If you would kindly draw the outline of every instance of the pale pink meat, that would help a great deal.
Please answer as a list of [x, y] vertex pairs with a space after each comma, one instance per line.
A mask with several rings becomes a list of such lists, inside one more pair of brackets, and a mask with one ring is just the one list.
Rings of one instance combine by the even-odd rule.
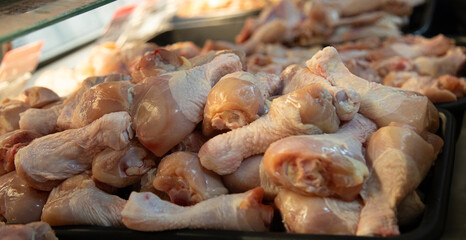
[[153, 185], [155, 189], [167, 193], [173, 203], [184, 206], [192, 205], [205, 200], [228, 193], [228, 191], [223, 184], [221, 179], [217, 174], [202, 167], [199, 162], [199, 159], [195, 153], [185, 152], [175, 152], [163, 158], [157, 168], [157, 172], [153, 181]]
[[173, 152], [171, 153], [182, 151], [193, 152], [197, 153], [205, 142], [209, 139], [203, 135], [201, 130], [195, 130], [192, 132], [185, 138], [169, 151]]
[[60, 98], [56, 93], [49, 89], [44, 87], [40, 87], [36, 86], [25, 90], [24, 93], [25, 97], [25, 101], [30, 107], [35, 108], [40, 108], [45, 106], [46, 105], [60, 100]]
[[21, 113], [20, 112], [19, 129], [24, 130], [33, 131], [43, 135], [47, 135], [53, 133], [57, 131], [57, 120], [62, 111], [64, 107], [62, 103], [45, 109], [44, 108], [40, 109], [35, 108], [31, 108]]
[[325, 86], [331, 94], [333, 98], [333, 103], [336, 108], [337, 116], [343, 121], [351, 120], [358, 111], [360, 106], [361, 96], [351, 87], [343, 87], [332, 86], [335, 84], [325, 79], [310, 72], [309, 68], [295, 64], [289, 66], [280, 74], [280, 78], [283, 82], [284, 86], [282, 93], [286, 94], [303, 87], [311, 83], [319, 83]]
[[133, 83], [137, 83], [144, 82], [146, 78], [159, 75], [164, 73], [169, 72], [180, 70], [184, 70], [188, 68], [187, 61], [186, 59], [181, 57], [175, 52], [161, 48], [157, 49], [152, 53], [147, 54], [141, 58], [137, 64], [134, 67], [133, 71], [131, 73]]
[[358, 196], [369, 173], [368, 169], [366, 166], [362, 145], [370, 134], [376, 131], [377, 127], [374, 123], [358, 113], [351, 121], [343, 125], [337, 133], [321, 135], [313, 135], [291, 136], [272, 143], [265, 153], [263, 161], [264, 169], [272, 181], [276, 184], [285, 188], [299, 193], [303, 195], [311, 195], [323, 197], [337, 197], [349, 201], [355, 200]]
[[0, 225], [0, 239], [7, 240], [58, 240], [55, 234], [50, 225], [44, 222], [34, 222], [24, 225], [18, 224], [6, 225], [2, 223]]
[[332, 97], [327, 89], [323, 86], [319, 84], [311, 84], [273, 100], [269, 112], [262, 117], [248, 125], [223, 134], [218, 135], [206, 142], [199, 151], [199, 157], [202, 165], [206, 168], [212, 170], [221, 175], [230, 174], [237, 170], [244, 159], [250, 156], [263, 153], [268, 147], [272, 143], [280, 139], [291, 135], [329, 133], [337, 131], [340, 122], [336, 114], [336, 110], [332, 102]]
[[427, 130], [434, 132], [438, 129], [439, 123], [438, 112], [432, 103], [428, 98], [412, 91], [387, 87], [376, 83], [369, 82], [352, 74], [343, 64], [335, 48], [331, 47], [326, 47], [309, 60], [306, 63], [311, 72], [322, 77], [334, 82], [336, 86], [343, 87], [352, 87], [361, 95], [361, 103], [359, 112], [376, 123], [380, 127], [386, 126], [392, 122], [398, 122], [410, 124], [420, 132]]
[[0, 216], [8, 223], [18, 223], [25, 224], [31, 222], [40, 220], [42, 209], [47, 200], [49, 193], [47, 192], [37, 190], [28, 186], [28, 184], [17, 175], [15, 171], [14, 171], [0, 177]]
[[0, 176], [11, 171], [15, 170], [14, 161], [15, 156], [19, 149], [29, 144], [33, 140], [42, 136], [37, 133], [32, 131], [22, 130], [15, 130], [0, 136]]
[[439, 77], [443, 75], [451, 75], [456, 76], [459, 70], [465, 63], [466, 57], [461, 47], [456, 47], [448, 50], [446, 54], [440, 57], [434, 56], [429, 57], [427, 56], [421, 56], [413, 60], [417, 72], [424, 75], [428, 75], [432, 77]]
[[108, 148], [97, 154], [92, 161], [92, 176], [99, 181], [114, 187], [121, 188], [134, 184], [140, 181], [143, 175], [147, 173], [155, 164], [149, 151], [139, 144], [136, 140], [132, 140], [130, 144], [120, 150], [115, 150], [111, 148]]
[[199, 203], [193, 206], [184, 207], [162, 200], [154, 194], [148, 192], [142, 193], [133, 192], [130, 197], [122, 212], [123, 220], [124, 225], [131, 229], [143, 231], [159, 231], [188, 228], [191, 229], [215, 229], [245, 231], [267, 231], [273, 216], [273, 208], [261, 203], [263, 192], [262, 188], [256, 188], [245, 193], [219, 196]]
[[30, 108], [29, 105], [22, 101], [6, 99], [7, 100], [4, 100], [0, 106], [0, 135], [2, 135], [8, 132], [10, 132], [14, 130], [19, 129], [19, 126], [20, 114]]
[[373, 134], [369, 140], [367, 151], [367, 159], [371, 169], [371, 173], [365, 184], [361, 194], [365, 204], [362, 210], [358, 226], [357, 235], [370, 236], [391, 236], [399, 234], [396, 212], [397, 205], [407, 196], [413, 192], [421, 182], [426, 175], [438, 153], [438, 146], [434, 146], [430, 142], [436, 142], [441, 141], [440, 137], [427, 133], [429, 142], [425, 140], [415, 132], [409, 128], [401, 127], [397, 124], [380, 128], [377, 132]]
[[245, 159], [240, 166], [234, 173], [222, 176], [223, 181], [228, 190], [232, 193], [239, 193], [247, 191], [257, 187], [261, 186], [259, 170], [260, 162], [261, 164], [264, 155], [257, 155]]
[[129, 112], [132, 103], [132, 99], [130, 89], [135, 85], [127, 81], [114, 81], [112, 82], [106, 82], [93, 86], [84, 93], [79, 100], [79, 102], [73, 112], [73, 115], [71, 121], [70, 128], [79, 128], [87, 125], [99, 118], [108, 113], [124, 111]]
[[123, 226], [122, 221], [121, 213], [127, 200], [122, 199], [117, 196], [108, 194], [96, 187], [96, 184], [85, 174], [81, 174], [68, 179], [53, 189], [43, 209], [41, 220], [53, 226], [74, 225], [91, 225], [113, 227]]
[[273, 74], [260, 73], [255, 75], [247, 72], [238, 71], [233, 73], [228, 74], [222, 77], [209, 93], [204, 110], [204, 117], [202, 125], [203, 134], [207, 136], [211, 136], [217, 131], [234, 129], [245, 126], [258, 118], [267, 111], [265, 102], [269, 97], [275, 93], [279, 86], [280, 82], [280, 78]]
[[282, 189], [275, 199], [275, 204], [281, 213], [283, 221], [288, 232], [295, 233], [318, 234], [347, 235], [354, 235], [356, 231], [359, 216], [362, 206], [357, 200], [348, 202], [333, 198], [325, 198], [309, 196], [304, 196], [286, 189]]
[[83, 95], [92, 87], [102, 83], [118, 81], [126, 81], [131, 80], [130, 76], [119, 74], [109, 74], [109, 75], [89, 77], [82, 82], [80, 87], [63, 102], [63, 107], [56, 121], [57, 126], [57, 130], [64, 131], [62, 130], [70, 129], [73, 117], [74, 112], [80, 101]]
[[214, 84], [223, 76], [229, 73], [241, 70], [242, 66], [239, 57], [232, 53], [225, 53], [217, 56], [211, 62], [185, 71], [180, 71], [169, 73], [148, 79], [145, 83], [136, 85], [134, 89], [134, 107], [132, 111], [133, 121], [133, 127], [140, 142], [157, 156], [162, 156], [194, 130], [196, 124], [201, 121], [204, 107], [209, 92]]
[[20, 149], [16, 155], [15, 160], [15, 166], [19, 176], [25, 180], [33, 187], [40, 190], [50, 191], [62, 181], [70, 177], [81, 173], [91, 168], [92, 159], [95, 155], [108, 148], [116, 150], [120, 150], [126, 147], [133, 136], [130, 125], [131, 124], [129, 115], [126, 111], [107, 114], [90, 124], [82, 128], [72, 129], [38, 138], [27, 146]]

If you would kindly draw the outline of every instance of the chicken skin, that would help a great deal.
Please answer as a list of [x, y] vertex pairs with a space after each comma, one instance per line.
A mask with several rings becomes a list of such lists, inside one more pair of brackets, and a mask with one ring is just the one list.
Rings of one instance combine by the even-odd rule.
[[247, 125], [257, 119], [267, 111], [265, 101], [279, 88], [280, 80], [276, 75], [261, 73], [254, 75], [250, 73], [241, 71], [225, 75], [220, 79], [218, 83], [213, 87], [208, 96], [204, 112], [204, 117], [202, 126], [204, 135], [208, 136], [212, 135], [214, 131], [234, 129]]
[[35, 140], [27, 146], [20, 149], [15, 157], [15, 166], [19, 176], [28, 182], [29, 185], [39, 190], [50, 191], [62, 181], [68, 178], [81, 173], [91, 168], [92, 159], [95, 155], [108, 148], [115, 150], [120, 150], [126, 147], [129, 143], [133, 135], [130, 126], [130, 116], [125, 111], [107, 114], [90, 124], [82, 128], [68, 130], [45, 136]]
[[378, 127], [386, 126], [392, 122], [406, 123], [416, 128], [419, 133], [425, 130], [434, 132], [438, 129], [439, 123], [438, 111], [427, 97], [411, 91], [387, 87], [373, 82], [369, 82], [350, 73], [341, 60], [335, 48], [331, 47], [326, 47], [311, 58], [306, 63], [311, 72], [328, 80], [335, 83], [336, 86], [343, 87], [351, 87], [355, 89], [361, 97], [361, 103], [359, 112], [376, 123]]
[[182, 140], [193, 131], [197, 123], [201, 122], [204, 106], [209, 92], [212, 86], [223, 76], [229, 73], [241, 70], [242, 66], [238, 56], [231, 53], [217, 55], [211, 62], [185, 71], [178, 71], [150, 78], [145, 82], [134, 87], [134, 107], [132, 111], [133, 121], [133, 127], [140, 142], [157, 156], [162, 156]]
[[123, 220], [124, 225], [131, 229], [143, 231], [159, 231], [188, 228], [191, 229], [215, 229], [245, 231], [267, 231], [273, 216], [273, 208], [269, 206], [261, 204], [263, 192], [262, 188], [256, 188], [245, 193], [219, 196], [199, 203], [193, 206], [185, 207], [179, 206], [161, 199], [155, 195], [149, 192], [139, 193], [133, 192], [130, 197], [122, 212]]
[[370, 137], [367, 149], [367, 157], [368, 163], [371, 167], [371, 173], [364, 186], [361, 195], [364, 201], [365, 205], [362, 210], [358, 226], [357, 235], [370, 236], [391, 236], [399, 234], [396, 212], [397, 206], [405, 197], [413, 192], [421, 182], [432, 165], [441, 146], [442, 140], [437, 136], [427, 132], [427, 141], [413, 130], [409, 128], [395, 124], [381, 128]]
[[263, 153], [268, 147], [272, 143], [280, 139], [291, 135], [329, 133], [337, 131], [340, 121], [336, 114], [335, 106], [332, 103], [332, 97], [327, 89], [323, 86], [319, 84], [312, 84], [273, 100], [268, 114], [262, 117], [248, 125], [217, 136], [206, 142], [199, 151], [199, 157], [203, 166], [208, 169], [212, 170], [221, 175], [230, 174], [236, 171], [244, 159], [250, 156]]
[[155, 189], [167, 193], [173, 203], [184, 206], [193, 205], [197, 203], [220, 195], [227, 194], [228, 190], [224, 186], [220, 177], [216, 174], [202, 167], [199, 162], [199, 159], [195, 153], [185, 152], [177, 152], [169, 155], [162, 159], [157, 169], [157, 172], [153, 181], [153, 185]]
[[317, 197], [313, 196], [304, 196], [286, 189], [282, 189], [275, 199], [275, 204], [280, 211], [286, 228], [288, 232], [295, 233], [320, 234], [345, 235], [354, 235], [356, 231], [359, 216], [362, 206], [357, 200], [350, 202], [343, 201], [338, 199]]
[[40, 220], [42, 209], [47, 200], [49, 193], [32, 188], [13, 171], [0, 177], [0, 217], [4, 219], [8, 223], [18, 223], [25, 224], [31, 222]]
[[293, 136], [282, 139], [271, 144], [265, 153], [263, 162], [265, 171], [275, 184], [304, 195], [311, 195], [323, 197], [337, 197], [349, 201], [355, 200], [358, 196], [363, 186], [363, 182], [368, 177], [369, 172], [366, 166], [362, 146], [368, 136], [377, 129], [376, 125], [371, 121], [359, 114], [357, 114], [351, 121], [342, 126], [340, 130], [333, 134]]
[[91, 225], [112, 227], [117, 227], [122, 225], [121, 213], [126, 201], [117, 196], [108, 194], [96, 187], [96, 184], [85, 174], [81, 174], [68, 179], [52, 190], [43, 210], [41, 219], [52, 226], [73, 225]]

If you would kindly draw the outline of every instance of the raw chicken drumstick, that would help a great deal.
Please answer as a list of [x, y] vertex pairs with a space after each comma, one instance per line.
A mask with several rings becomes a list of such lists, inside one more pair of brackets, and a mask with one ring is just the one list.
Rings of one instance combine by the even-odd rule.
[[132, 111], [133, 121], [133, 127], [140, 142], [157, 156], [162, 156], [182, 140], [193, 131], [197, 123], [201, 122], [204, 107], [208, 94], [212, 87], [220, 78], [229, 73], [233, 72], [240, 71], [242, 67], [239, 57], [232, 53], [225, 53], [217, 56], [211, 62], [185, 71], [180, 71], [164, 74], [156, 77], [148, 78], [143, 84], [139, 84], [134, 87], [134, 107]]
[[417, 133], [426, 130], [434, 132], [438, 129], [439, 123], [438, 111], [428, 98], [415, 92], [394, 88], [384, 86], [373, 82], [369, 82], [350, 73], [341, 60], [335, 48], [331, 47], [326, 47], [311, 58], [306, 63], [312, 73], [322, 77], [333, 83], [337, 86], [345, 88], [352, 87], [361, 95], [361, 104], [359, 112], [376, 123], [378, 127], [382, 127], [394, 122], [406, 123], [416, 128]]
[[331, 133], [337, 131], [340, 122], [336, 114], [336, 110], [332, 102], [332, 98], [328, 90], [322, 84], [311, 84], [273, 100], [268, 114], [262, 117], [248, 125], [217, 136], [206, 142], [201, 148], [199, 152], [199, 156], [202, 165], [206, 168], [214, 171], [221, 175], [230, 174], [237, 170], [243, 160], [250, 156], [263, 153], [270, 144], [282, 138], [293, 135], [308, 134]]
[[0, 136], [0, 176], [15, 170], [14, 160], [15, 156], [19, 149], [29, 144], [33, 140], [42, 136], [36, 132], [25, 130], [15, 130]]
[[208, 96], [204, 111], [204, 117], [202, 126], [203, 134], [207, 136], [212, 135], [215, 130], [222, 130], [235, 129], [247, 125], [266, 113], [265, 101], [278, 89], [280, 82], [280, 78], [273, 74], [260, 73], [255, 75], [247, 72], [239, 71], [223, 76], [210, 92]]
[[302, 65], [295, 64], [289, 66], [285, 69], [284, 69], [280, 75], [280, 79], [284, 82], [284, 88], [282, 94], [286, 94], [314, 82], [320, 83], [324, 85], [330, 92], [333, 97], [333, 104], [335, 105], [338, 117], [342, 120], [345, 121], [351, 120], [358, 111], [360, 106], [360, 96], [352, 87], [348, 87], [342, 88], [343, 87], [331, 86], [335, 84], [333, 84], [327, 80], [310, 72], [310, 70]]
[[92, 176], [99, 181], [114, 187], [121, 188], [126, 187], [140, 181], [144, 174], [150, 170], [155, 164], [149, 151], [145, 149], [142, 145], [137, 142], [134, 138], [126, 147], [120, 150], [115, 150], [111, 148], [108, 148], [97, 154], [92, 161]]
[[40, 108], [45, 106], [46, 105], [60, 100], [60, 98], [56, 93], [49, 89], [44, 87], [40, 87], [36, 86], [36, 87], [29, 88], [24, 91], [25, 99], [25, 103], [26, 103], [32, 108]]
[[132, 99], [130, 89], [135, 85], [127, 81], [113, 81], [111, 82], [105, 82], [92, 87], [83, 94], [79, 100], [79, 102], [74, 110], [70, 125], [70, 128], [79, 128], [87, 125], [106, 114], [112, 112], [129, 111], [132, 103]]
[[159, 75], [163, 73], [189, 69], [191, 65], [189, 61], [185, 57], [180, 57], [177, 53], [173, 51], [169, 51], [165, 49], [156, 49], [153, 53], [147, 54], [141, 58], [135, 67], [131, 74], [134, 83], [139, 83], [144, 82], [146, 78]]
[[346, 235], [354, 235], [356, 231], [359, 216], [362, 206], [357, 200], [350, 202], [343, 201], [338, 199], [317, 197], [313, 196], [304, 196], [287, 189], [282, 189], [275, 199], [275, 204], [281, 213], [287, 232], [298, 233]]
[[51, 226], [74, 225], [86, 225], [109, 226], [117, 227], [122, 225], [121, 211], [122, 211], [126, 201], [117, 196], [109, 194], [97, 188], [93, 180], [85, 174], [81, 174], [68, 179], [52, 190], [48, 199], [43, 209], [42, 217], [42, 221], [49, 223]]
[[362, 146], [368, 136], [377, 129], [376, 125], [371, 121], [359, 114], [357, 114], [351, 121], [347, 123], [335, 134], [291, 136], [272, 143], [264, 154], [263, 165], [266, 172], [275, 184], [304, 195], [313, 195], [323, 197], [339, 197], [344, 200], [351, 201], [357, 198], [369, 173], [368, 169], [365, 163]]
[[186, 207], [182, 207], [163, 200], [149, 192], [140, 193], [132, 192], [122, 212], [123, 220], [124, 225], [131, 229], [143, 231], [159, 231], [188, 228], [193, 229], [216, 229], [246, 231], [267, 231], [273, 216], [273, 208], [269, 206], [261, 204], [263, 192], [262, 188], [256, 188], [247, 192], [239, 194], [224, 195], [209, 199], [192, 206]]
[[126, 147], [129, 143], [132, 136], [130, 117], [125, 111], [107, 114], [90, 124], [82, 128], [76, 129], [72, 129], [38, 138], [27, 146], [20, 149], [16, 155], [15, 160], [15, 166], [19, 176], [28, 182], [29, 185], [39, 190], [50, 191], [62, 181], [68, 178], [81, 173], [90, 168], [94, 156], [105, 149], [110, 148], [116, 150], [120, 150]]
[[131, 80], [131, 76], [120, 74], [109, 74], [109, 75], [90, 77], [84, 80], [81, 84], [80, 88], [78, 89], [69, 97], [63, 102], [63, 108], [60, 113], [60, 114], [56, 120], [57, 129], [61, 131], [63, 130], [70, 129], [72, 122], [74, 113], [82, 98], [85, 93], [90, 89], [95, 86], [103, 83], [112, 82], [123, 81], [127, 81]]
[[28, 104], [22, 101], [18, 100], [14, 100], [6, 99], [8, 100], [3, 100], [3, 101], [0, 106], [0, 135], [10, 132], [14, 130], [19, 129], [20, 114], [24, 112], [30, 108]]
[[64, 108], [64, 104], [60, 104], [47, 108], [38, 109], [34, 108], [31, 108], [25, 111], [20, 114], [19, 127], [21, 130], [30, 131], [36, 132], [43, 135], [47, 135], [53, 133], [57, 131], [57, 120], [61, 113]]
[[415, 190], [425, 176], [432, 165], [435, 158], [443, 142], [439, 137], [431, 133], [427, 133], [427, 141], [410, 128], [390, 125], [385, 127], [381, 128], [370, 137], [367, 149], [367, 158], [368, 164], [372, 167], [370, 175], [364, 185], [361, 195], [364, 201], [365, 205], [362, 210], [358, 226], [357, 235], [372, 236], [387, 236], [398, 235], [399, 231], [397, 223], [396, 210], [397, 206], [404, 198]]
[[0, 219], [2, 219], [8, 223], [19, 223], [24, 224], [35, 221], [39, 221], [41, 217], [42, 209], [47, 200], [49, 194], [48, 192], [40, 191], [30, 187], [25, 181], [18, 177], [17, 173], [14, 171], [0, 177]]
[[25, 225], [19, 224], [11, 224], [6, 225], [2, 224], [0, 226], [0, 239], [14, 240], [19, 239], [24, 240], [22, 239], [45, 240], [58, 240], [49, 224], [41, 221], [33, 222]]
[[223, 184], [221, 179], [218, 175], [211, 171], [207, 170], [200, 165], [197, 154], [188, 152], [177, 152], [169, 155], [162, 159], [157, 168], [157, 172], [153, 181], [153, 185], [155, 189], [167, 193], [173, 203], [184, 206], [193, 205], [197, 203], [220, 195], [227, 194], [228, 191]]
[[245, 159], [241, 164], [239, 168], [234, 173], [222, 176], [223, 181], [225, 185], [231, 193], [239, 193], [247, 191], [260, 186], [259, 166], [263, 159], [263, 155], [257, 155]]

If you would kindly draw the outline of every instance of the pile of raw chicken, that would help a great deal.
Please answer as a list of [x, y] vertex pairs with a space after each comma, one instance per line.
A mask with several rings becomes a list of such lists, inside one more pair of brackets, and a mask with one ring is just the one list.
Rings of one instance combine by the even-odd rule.
[[[298, 47], [292, 48], [260, 41], [251, 52], [242, 45], [208, 40], [202, 49], [189, 42], [160, 47], [150, 43], [133, 43], [120, 47], [111, 42], [96, 46], [86, 64], [76, 70], [88, 76], [70, 96], [62, 97], [48, 88], [34, 87], [26, 90], [20, 98], [4, 100], [0, 108], [0, 215], [3, 222], [29, 224], [0, 226], [0, 235], [17, 234], [41, 236], [45, 239], [55, 239], [50, 226], [73, 225], [89, 225], [123, 227], [143, 231], [160, 231], [176, 229], [218, 229], [248, 231], [269, 231], [275, 208], [279, 213], [286, 231], [294, 233], [333, 234], [369, 236], [391, 236], [400, 234], [399, 226], [415, 223], [424, 210], [422, 195], [417, 189], [442, 149], [443, 140], [435, 134], [439, 127], [439, 113], [428, 98], [403, 85], [421, 78], [439, 82], [440, 89], [449, 89], [451, 81], [441, 80], [444, 74], [456, 74], [451, 66], [445, 71], [442, 60], [463, 51], [442, 35], [432, 39], [409, 36], [384, 40], [367, 40], [323, 49]], [[432, 71], [437, 66], [433, 76], [421, 70]], [[380, 85], [380, 78], [392, 86]], [[432, 64], [424, 69], [416, 64]], [[278, 7], [290, 2], [284, 1]]]

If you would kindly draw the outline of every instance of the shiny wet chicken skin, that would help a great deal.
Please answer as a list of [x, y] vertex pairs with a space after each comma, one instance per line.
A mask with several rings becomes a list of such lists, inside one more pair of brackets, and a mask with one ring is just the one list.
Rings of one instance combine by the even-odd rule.
[[113, 227], [118, 227], [122, 225], [121, 212], [127, 201], [117, 196], [108, 194], [96, 187], [96, 184], [85, 174], [72, 177], [68, 179], [52, 190], [43, 210], [41, 220], [48, 223], [52, 226], [75, 225], [89, 225]]
[[25, 111], [20, 114], [19, 127], [22, 131], [23, 130], [33, 131], [43, 135], [54, 133], [58, 130], [57, 127], [57, 120], [61, 113], [65, 105], [60, 104], [46, 109], [41, 109], [31, 108]]
[[11, 132], [10, 132], [0, 136], [0, 176], [7, 173], [15, 170], [14, 162], [15, 156], [18, 150], [23, 147], [29, 144], [33, 139], [43, 136], [35, 132], [24, 130], [16, 130]]
[[245, 159], [240, 166], [234, 173], [222, 176], [223, 181], [228, 190], [232, 193], [239, 193], [247, 191], [260, 186], [259, 166], [263, 159], [263, 155], [257, 155]]
[[211, 62], [188, 70], [169, 73], [148, 79], [142, 84], [135, 86], [134, 91], [134, 107], [132, 111], [133, 121], [133, 127], [140, 142], [157, 156], [162, 156], [194, 130], [196, 124], [202, 120], [202, 115], [207, 96], [212, 86], [223, 76], [229, 73], [237, 71], [242, 68], [240, 60], [237, 55], [230, 53], [217, 55]]
[[128, 81], [115, 81], [111, 82], [106, 82], [93, 86], [82, 95], [78, 104], [74, 110], [70, 126], [72, 128], [79, 128], [87, 125], [106, 114], [112, 112], [129, 111], [132, 104], [132, 98], [130, 90], [134, 85]]
[[349, 202], [334, 198], [325, 198], [313, 196], [304, 196], [287, 189], [282, 189], [275, 199], [275, 204], [280, 211], [283, 221], [288, 232], [295, 233], [318, 234], [345, 235], [354, 235], [356, 231], [359, 215], [363, 205], [356, 200]]
[[311, 195], [323, 197], [337, 197], [349, 201], [355, 200], [358, 196], [369, 173], [368, 168], [366, 167], [362, 145], [370, 134], [376, 131], [377, 127], [374, 123], [358, 113], [351, 121], [342, 126], [340, 130], [333, 134], [292, 136], [282, 139], [271, 144], [265, 153], [263, 162], [265, 171], [272, 180], [276, 184], [304, 195]]
[[307, 68], [298, 64], [293, 64], [284, 69], [280, 75], [280, 78], [283, 82], [284, 87], [282, 93], [286, 94], [312, 83], [316, 83], [323, 84], [331, 94], [333, 98], [333, 103], [336, 108], [337, 116], [343, 121], [351, 120], [358, 111], [361, 103], [361, 96], [351, 87], [342, 87], [334, 86], [334, 83], [320, 76], [314, 74]]
[[427, 97], [411, 91], [387, 87], [376, 83], [369, 82], [352, 74], [344, 65], [335, 48], [331, 47], [326, 47], [305, 63], [311, 72], [328, 80], [334, 82], [336, 86], [343, 87], [353, 87], [358, 92], [361, 97], [360, 113], [372, 120], [380, 127], [386, 126], [392, 122], [396, 122], [407, 123], [414, 127], [420, 132], [426, 130], [434, 132], [438, 129], [439, 123], [438, 111]]
[[208, 139], [208, 138], [203, 135], [201, 130], [195, 130], [187, 136], [180, 142], [174, 147], [170, 150], [172, 153], [181, 151], [192, 152], [199, 152], [199, 151], [202, 146]]
[[427, 173], [440, 149], [443, 142], [439, 137], [430, 133], [426, 133], [427, 141], [408, 127], [390, 125], [380, 129], [372, 135], [369, 141], [367, 149], [367, 158], [368, 162], [371, 167], [371, 175], [367, 180], [361, 193], [365, 205], [362, 210], [357, 231], [357, 235], [371, 236], [390, 236], [399, 234], [396, 215], [396, 210], [397, 206], [404, 198], [415, 190]]
[[131, 77], [127, 75], [117, 74], [109, 74], [109, 75], [89, 77], [82, 82], [80, 87], [69, 96], [63, 103], [63, 107], [56, 121], [57, 129], [61, 131], [71, 128], [74, 112], [79, 104], [81, 99], [86, 92], [92, 87], [102, 83], [118, 81], [124, 81], [131, 80]]
[[133, 136], [130, 125], [130, 116], [125, 111], [107, 114], [90, 124], [82, 128], [72, 129], [38, 138], [27, 146], [20, 149], [16, 155], [15, 160], [15, 166], [20, 177], [27, 181], [30, 185], [36, 189], [50, 191], [62, 181], [68, 178], [81, 173], [91, 168], [91, 163], [94, 156], [105, 149], [110, 148], [116, 150], [120, 150], [126, 147]]
[[340, 122], [336, 114], [331, 95], [324, 86], [317, 84], [312, 84], [305, 87], [273, 100], [269, 112], [262, 117], [248, 125], [217, 136], [207, 141], [199, 151], [199, 157], [203, 166], [208, 169], [212, 170], [221, 175], [230, 174], [237, 170], [243, 160], [250, 156], [263, 153], [268, 147], [272, 143], [280, 139], [291, 135], [329, 133], [337, 131]]
[[38, 221], [22, 225], [23, 224], [0, 225], [0, 238], [6, 240], [21, 240], [25, 239], [40, 240], [58, 240], [58, 239], [49, 224], [44, 222]]
[[267, 231], [273, 216], [273, 207], [261, 204], [263, 192], [262, 188], [257, 188], [244, 193], [236, 194], [224, 195], [209, 199], [192, 206], [186, 207], [182, 207], [161, 199], [150, 192], [140, 193], [133, 192], [130, 197], [122, 212], [123, 220], [124, 225], [131, 229], [143, 231], [159, 231], [179, 229], [213, 229], [226, 230], [249, 231]]
[[131, 74], [134, 83], [144, 82], [146, 78], [156, 76], [164, 73], [188, 69], [190, 66], [189, 61], [183, 57], [180, 57], [176, 52], [163, 49], [159, 48], [152, 53], [144, 55], [135, 66]]
[[108, 148], [97, 154], [92, 161], [92, 174], [94, 178], [103, 183], [105, 183], [111, 186], [119, 188], [127, 187], [140, 181], [143, 175], [147, 173], [155, 164], [153, 157], [153, 155], [135, 140], [133, 139], [130, 144], [120, 150], [116, 150], [111, 148]]
[[445, 75], [435, 78], [428, 76], [424, 76], [412, 77], [405, 81], [400, 87], [408, 90], [415, 91], [424, 95], [429, 98], [432, 102], [439, 103], [456, 101], [460, 97], [464, 97], [466, 83], [463, 78], [459, 78], [449, 75]]
[[271, 95], [275, 93], [279, 86], [280, 80], [276, 75], [261, 73], [256, 75], [246, 72], [239, 71], [234, 73], [228, 74], [221, 78], [217, 84], [212, 89], [209, 93], [204, 111], [203, 128], [204, 135], [208, 136], [217, 130], [224, 130], [235, 129], [246, 125], [257, 119], [267, 111], [265, 102]]
[[0, 135], [2, 135], [8, 132], [10, 132], [14, 130], [19, 129], [19, 126], [20, 114], [30, 108], [28, 104], [27, 104], [22, 101], [16, 100], [12, 100], [6, 99], [8, 100], [4, 100], [0, 106]]
[[25, 97], [25, 101], [30, 107], [35, 108], [40, 108], [46, 106], [46, 105], [60, 100], [60, 98], [56, 93], [49, 89], [44, 87], [31, 87], [33, 88], [26, 89], [24, 92]]
[[0, 177], [0, 216], [8, 223], [18, 223], [25, 224], [31, 222], [40, 220], [42, 209], [47, 200], [49, 193], [32, 188], [13, 171]]
[[188, 152], [175, 152], [163, 158], [157, 168], [157, 172], [153, 181], [153, 185], [155, 189], [167, 193], [173, 203], [184, 206], [192, 205], [205, 200], [228, 193], [228, 191], [223, 184], [221, 178], [215, 173], [206, 169], [201, 166], [197, 154]]

